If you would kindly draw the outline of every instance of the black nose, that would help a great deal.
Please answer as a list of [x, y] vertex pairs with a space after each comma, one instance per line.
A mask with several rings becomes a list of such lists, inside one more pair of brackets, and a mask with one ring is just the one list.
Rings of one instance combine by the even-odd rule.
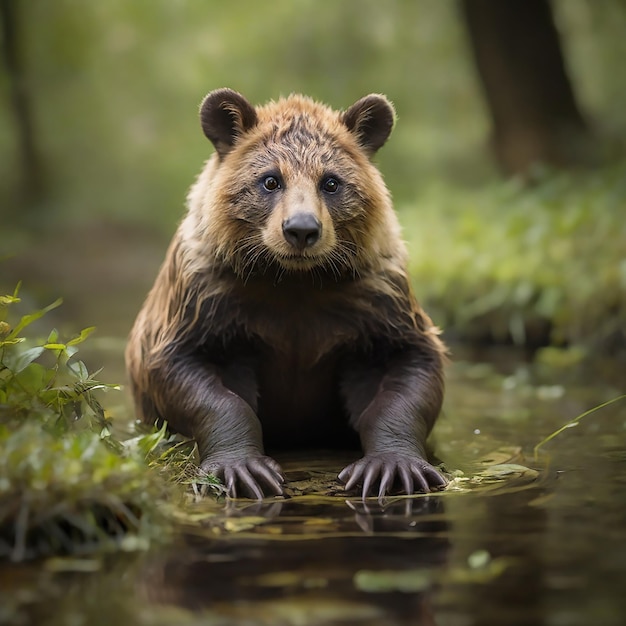
[[318, 219], [312, 213], [297, 213], [283, 222], [282, 228], [285, 239], [291, 245], [301, 251], [308, 247], [312, 246], [320, 239], [322, 226]]

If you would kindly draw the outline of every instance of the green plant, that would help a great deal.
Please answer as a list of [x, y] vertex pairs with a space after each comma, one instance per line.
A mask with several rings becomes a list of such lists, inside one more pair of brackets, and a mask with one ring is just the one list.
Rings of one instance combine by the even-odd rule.
[[428, 184], [413, 205], [404, 207], [401, 214], [411, 253], [411, 270], [417, 293], [437, 322], [457, 336], [470, 340], [511, 341], [520, 345], [575, 345], [604, 354], [625, 349], [626, 299], [626, 256], [623, 242], [626, 235], [626, 223], [623, 218], [626, 201], [626, 161], [591, 173], [544, 172], [529, 187], [514, 180], [495, 183], [482, 189], [461, 189], [434, 183]]
[[73, 359], [78, 350], [77, 346], [81, 343], [94, 331], [94, 327], [83, 329], [79, 335], [64, 343], [60, 341], [58, 331], [52, 330], [44, 342], [34, 342], [21, 335], [23, 330], [51, 310], [59, 306], [62, 301], [58, 300], [41, 310], [22, 316], [18, 323], [12, 328], [6, 320], [9, 305], [19, 303], [19, 286], [12, 295], [0, 296], [0, 379], [0, 420], [16, 423], [27, 418], [37, 416], [45, 427], [66, 431], [75, 427], [81, 419], [80, 425], [92, 428], [99, 426], [103, 437], [110, 436], [109, 424], [103, 409], [93, 392], [100, 390], [119, 389], [119, 385], [102, 383], [95, 379], [99, 372], [90, 373], [83, 361]]
[[539, 456], [539, 452], [542, 447], [567, 429], [578, 426], [578, 425], [582, 419], [594, 413], [599, 410], [616, 402], [626, 399], [626, 394], [623, 394], [596, 406], [580, 414], [566, 423], [558, 429], [549, 435], [536, 445], [533, 450], [535, 460], [537, 460]]
[[140, 446], [127, 446], [112, 435], [111, 421], [96, 396], [98, 392], [120, 389], [118, 385], [103, 383], [96, 379], [98, 372], [90, 373], [85, 363], [75, 358], [78, 347], [95, 330], [89, 327], [68, 341], [62, 341], [57, 331], [50, 332], [44, 342], [24, 337], [23, 331], [50, 310], [60, 305], [60, 299], [44, 309], [23, 316], [13, 325], [8, 321], [10, 307], [20, 302], [18, 287], [13, 294], [0, 296], [0, 556], [16, 561], [41, 555], [65, 553], [81, 553], [108, 548], [129, 549], [145, 546], [159, 526], [159, 503], [166, 494], [166, 484], [150, 467], [149, 454], [163, 439], [165, 430], [144, 435]]

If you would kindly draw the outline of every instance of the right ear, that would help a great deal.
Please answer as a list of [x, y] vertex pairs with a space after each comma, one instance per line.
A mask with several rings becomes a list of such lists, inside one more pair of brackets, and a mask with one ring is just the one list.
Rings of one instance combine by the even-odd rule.
[[240, 94], [228, 88], [224, 88], [210, 92], [204, 99], [200, 108], [200, 116], [201, 124], [204, 134], [212, 142], [221, 160], [230, 151], [238, 138], [257, 124], [257, 115], [254, 107]]

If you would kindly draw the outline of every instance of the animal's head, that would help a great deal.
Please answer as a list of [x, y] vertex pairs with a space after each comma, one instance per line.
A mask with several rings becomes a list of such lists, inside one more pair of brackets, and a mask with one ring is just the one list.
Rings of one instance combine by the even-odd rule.
[[389, 239], [390, 199], [379, 172], [370, 159], [386, 141], [394, 125], [394, 108], [383, 95], [371, 94], [359, 100], [345, 111], [335, 111], [308, 98], [296, 95], [256, 108], [241, 95], [229, 89], [221, 89], [208, 94], [201, 105], [200, 113], [202, 129], [217, 151], [190, 197], [191, 211], [195, 212], [196, 227], [209, 236], [222, 259], [228, 261], [243, 278], [273, 268], [281, 272], [326, 272], [337, 276], [358, 271], [368, 259], [380, 252], [381, 239]]

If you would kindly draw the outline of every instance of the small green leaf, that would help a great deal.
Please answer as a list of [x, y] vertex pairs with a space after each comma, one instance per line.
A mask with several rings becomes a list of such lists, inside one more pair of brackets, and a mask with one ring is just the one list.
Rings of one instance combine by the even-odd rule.
[[4, 360], [3, 364], [14, 374], [20, 373], [41, 355], [43, 351], [43, 347], [38, 346], [14, 355], [12, 355]]
[[136, 444], [146, 457], [153, 452], [160, 442], [165, 439], [167, 432], [167, 424], [164, 422], [160, 429], [157, 431], [136, 437]]
[[66, 345], [61, 343], [47, 343], [42, 347], [48, 350], [58, 350], [63, 351], [66, 349]]
[[1, 295], [0, 298], [0, 306], [7, 306], [11, 304], [20, 302], [20, 299], [12, 296], [6, 295]]
[[46, 368], [35, 362], [31, 362], [29, 367], [23, 369], [15, 375], [14, 381], [21, 389], [25, 393], [31, 396], [32, 400], [36, 400], [39, 396], [43, 394], [43, 390], [47, 387], [54, 376], [54, 372]]
[[85, 381], [89, 377], [89, 373], [83, 361], [75, 361], [77, 362], [67, 364], [70, 371], [76, 375], [81, 381]]
[[71, 340], [66, 344], [69, 346], [73, 346], [78, 344], [82, 342], [93, 333], [96, 329], [96, 327], [89, 327], [84, 329], [80, 332], [79, 336]]
[[25, 337], [18, 337], [10, 340], [2, 340], [0, 343], [0, 347], [2, 347], [14, 345], [21, 343], [25, 341]]
[[24, 315], [12, 331], [7, 337], [8, 340], [16, 338], [23, 329], [32, 323], [44, 316], [48, 312], [56, 308], [62, 304], [62, 299], [60, 298], [44, 308], [31, 314]]

